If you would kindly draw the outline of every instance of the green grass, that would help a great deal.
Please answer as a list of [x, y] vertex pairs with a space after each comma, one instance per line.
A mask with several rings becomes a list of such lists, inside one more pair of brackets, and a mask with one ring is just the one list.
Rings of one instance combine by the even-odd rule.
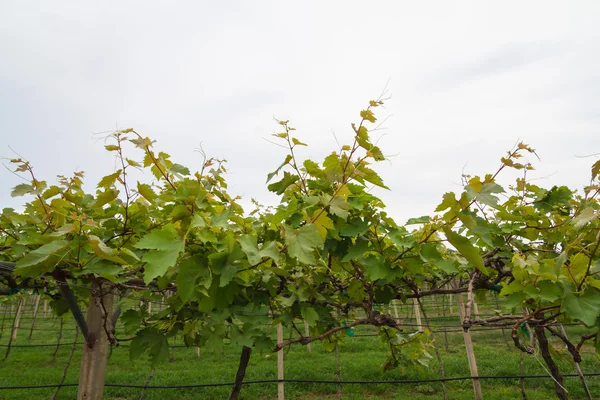
[[[173, 361], [157, 367], [149, 385], [182, 385], [187, 384], [232, 382], [237, 368], [240, 349], [225, 344], [223, 354], [203, 350], [199, 359], [193, 348], [175, 348]], [[66, 343], [53, 358], [55, 347], [26, 348], [12, 348], [8, 359], [0, 363], [0, 387], [59, 383], [68, 359], [74, 337], [74, 322], [68, 321], [65, 325], [61, 342]], [[435, 357], [429, 368], [382, 372], [380, 366], [385, 357], [386, 349], [375, 337], [354, 337], [347, 338], [339, 347], [342, 380], [378, 381], [385, 380], [436, 379], [440, 377], [439, 367]], [[479, 331], [472, 334], [480, 375], [519, 375], [520, 352], [511, 343], [506, 344], [501, 331]], [[336, 380], [335, 353], [325, 352], [319, 343], [313, 343], [313, 351], [309, 355], [303, 346], [293, 346], [285, 356], [285, 377], [289, 379]], [[442, 384], [438, 383], [346, 385], [342, 387], [342, 399], [402, 399], [421, 400], [442, 398]], [[144, 384], [151, 370], [149, 363], [144, 360], [130, 361], [127, 347], [114, 348], [108, 363], [106, 383]], [[434, 333], [442, 357], [447, 377], [469, 376], [469, 370], [462, 333], [447, 333], [448, 345], [446, 350], [444, 333]], [[144, 399], [226, 399], [230, 389], [228, 386], [190, 389], [148, 389]], [[59, 323], [53, 318], [37, 318], [36, 326], [45, 330], [35, 330], [32, 339], [27, 339], [32, 320], [23, 318], [16, 345], [56, 343]], [[331, 384], [285, 383], [286, 399], [325, 399], [336, 398], [337, 386]], [[482, 380], [484, 399], [521, 399], [519, 379]], [[246, 376], [247, 380], [275, 379], [277, 375], [276, 355], [269, 355], [253, 352]], [[549, 379], [525, 380], [525, 389], [529, 400], [538, 400], [554, 398], [553, 382]], [[278, 384], [245, 385], [242, 391], [243, 399], [276, 399]], [[33, 389], [29, 390], [0, 390], [0, 399], [48, 399], [55, 389]], [[446, 383], [450, 399], [469, 399], [473, 397], [472, 382], [467, 380]], [[106, 387], [105, 399], [139, 399], [141, 389], [114, 388]], [[525, 355], [523, 372], [527, 375], [545, 375], [540, 356]], [[586, 347], [583, 357], [582, 368], [584, 372], [600, 372], [600, 359]], [[77, 383], [82, 346], [78, 345], [65, 382]], [[579, 378], [566, 378], [566, 386], [572, 399], [583, 399], [584, 395]], [[556, 359], [563, 373], [576, 373], [567, 356]], [[429, 305], [427, 309], [433, 326], [439, 326], [443, 321], [439, 311]], [[76, 388], [62, 388], [58, 399], [72, 399], [76, 398]], [[6, 318], [0, 345], [8, 342], [12, 318]], [[600, 393], [600, 377], [587, 378], [592, 393]], [[580, 327], [568, 327], [570, 337], [577, 337], [585, 331]], [[415, 323], [406, 307], [401, 312], [406, 323]], [[551, 337], [551, 344], [563, 354], [567, 355], [558, 342]], [[373, 328], [362, 328], [356, 334], [367, 334], [373, 332]], [[455, 325], [459, 323], [457, 316], [453, 315], [447, 323]], [[0, 347], [2, 358], [7, 347]]]

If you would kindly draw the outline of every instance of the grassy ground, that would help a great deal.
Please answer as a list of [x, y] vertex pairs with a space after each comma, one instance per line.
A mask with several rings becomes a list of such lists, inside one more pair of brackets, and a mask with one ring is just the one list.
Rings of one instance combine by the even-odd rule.
[[[66, 321], [61, 342], [65, 343], [54, 358], [55, 347], [13, 347], [7, 359], [0, 363], [0, 386], [11, 386], [53, 384], [60, 382], [69, 356], [75, 332], [73, 321]], [[222, 354], [205, 351], [198, 358], [193, 348], [174, 348], [174, 361], [157, 367], [149, 385], [175, 385], [232, 382], [237, 368], [240, 349], [225, 345]], [[380, 366], [387, 352], [375, 337], [358, 336], [374, 332], [369, 327], [357, 331], [355, 337], [348, 337], [338, 350], [342, 380], [378, 381], [387, 380], [436, 379], [440, 377], [439, 367], [435, 357], [429, 369], [382, 372]], [[506, 342], [502, 332], [486, 330], [472, 333], [480, 376], [497, 375], [519, 375], [520, 352]], [[301, 346], [292, 347], [285, 357], [285, 375], [286, 379], [336, 380], [336, 364], [335, 353], [325, 352], [320, 344], [314, 343], [311, 355]], [[342, 386], [342, 399], [404, 399], [419, 400], [443, 398], [442, 383], [346, 385]], [[108, 363], [106, 383], [145, 384], [151, 369], [146, 360], [130, 361], [127, 347], [114, 348]], [[433, 334], [442, 357], [447, 377], [470, 376], [462, 334], [458, 332], [444, 333], [439, 332]], [[21, 322], [16, 345], [44, 344], [56, 344], [60, 322], [54, 318], [38, 318], [32, 338], [28, 340], [31, 312], [29, 308]], [[226, 399], [230, 388], [220, 387], [185, 389], [147, 389], [144, 399]], [[337, 384], [285, 383], [286, 399], [328, 399], [337, 397]], [[521, 399], [519, 379], [482, 380], [484, 399]], [[276, 379], [277, 375], [276, 357], [254, 352], [248, 369], [246, 380]], [[525, 390], [529, 400], [538, 400], [554, 398], [553, 382], [549, 379], [526, 379]], [[49, 399], [55, 389], [29, 389], [25, 390], [0, 390], [0, 399]], [[243, 399], [276, 399], [277, 383], [243, 386]], [[472, 382], [466, 380], [445, 383], [450, 399], [469, 399], [473, 397]], [[546, 375], [540, 356], [525, 355], [524, 364], [524, 375]], [[106, 399], [138, 399], [142, 390], [106, 387]], [[582, 369], [585, 373], [600, 372], [600, 359], [588, 348], [583, 357]], [[77, 383], [82, 345], [78, 345], [66, 377], [65, 383]], [[572, 399], [583, 399], [584, 395], [579, 378], [566, 378], [566, 386]], [[8, 312], [0, 341], [2, 356], [6, 350], [12, 318]], [[432, 325], [439, 327], [444, 322], [440, 310], [429, 304], [428, 309]], [[563, 373], [575, 373], [574, 367], [566, 357], [557, 361]], [[58, 399], [75, 399], [76, 388], [62, 388]], [[600, 393], [600, 377], [587, 378], [592, 393]], [[399, 310], [406, 323], [413, 323], [410, 308]], [[584, 332], [581, 327], [570, 327], [566, 330], [573, 338]], [[445, 323], [455, 325], [459, 323], [459, 316], [453, 315]], [[550, 339], [556, 349], [565, 354], [559, 343]]]

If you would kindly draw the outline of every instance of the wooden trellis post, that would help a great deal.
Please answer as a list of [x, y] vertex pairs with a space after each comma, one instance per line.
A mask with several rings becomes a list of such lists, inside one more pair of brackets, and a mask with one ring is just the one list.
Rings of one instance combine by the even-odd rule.
[[[280, 349], [277, 354], [277, 362], [278, 380], [284, 380], [284, 354], [283, 349]], [[280, 322], [277, 326], [277, 343], [279, 344], [283, 342], [283, 328]], [[285, 393], [284, 392], [284, 382], [278, 382], [278, 400], [284, 400]]]
[[31, 339], [35, 325], [40, 303], [41, 295], [36, 295], [34, 305], [33, 314], [30, 332], [28, 338]]
[[26, 300], [25, 298], [21, 299], [20, 299], [18, 304], [11, 334], [11, 341], [15, 341], [17, 337], [17, 333], [20, 325], [20, 321], [24, 308], [25, 308]]
[[[471, 332], [468, 330], [463, 333], [463, 334], [469, 365], [470, 373], [473, 378], [478, 376], [478, 371], [477, 364], [474, 352], [472, 340], [471, 336]], [[457, 307], [459, 311], [461, 325], [464, 320], [465, 316], [464, 302], [463, 301], [462, 293], [456, 293]], [[483, 400], [480, 379], [474, 378], [472, 380], [475, 400]]]
[[418, 332], [423, 332], [423, 328], [422, 324], [421, 315], [419, 304], [417, 298], [413, 298], [413, 305], [416, 322], [418, 330]]
[[395, 319], [397, 324], [400, 324], [400, 320], [397, 305], [397, 300], [392, 300], [392, 302], [394, 313]]
[[[304, 327], [305, 336], [309, 337], [310, 336], [310, 332], [308, 323], [305, 320], [303, 321]], [[308, 353], [311, 353], [312, 351], [311, 347], [311, 343], [309, 343], [306, 345]]]
[[105, 318], [109, 319], [112, 312], [114, 297], [111, 293], [103, 294], [100, 298], [107, 312], [107, 316], [103, 314], [103, 310], [96, 304], [95, 290], [99, 291], [101, 288], [94, 284], [90, 298], [87, 315], [88, 338], [93, 337], [93, 344], [91, 348], [86, 344], [83, 348], [83, 353], [80, 372], [80, 376], [77, 400], [102, 400], [104, 388], [106, 367], [107, 363], [109, 347], [108, 339], [105, 330]]

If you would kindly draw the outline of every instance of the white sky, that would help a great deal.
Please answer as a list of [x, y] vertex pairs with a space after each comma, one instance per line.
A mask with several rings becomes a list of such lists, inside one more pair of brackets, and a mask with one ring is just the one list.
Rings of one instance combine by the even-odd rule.
[[[11, 148], [32, 162], [39, 176], [53, 183], [57, 174], [69, 174], [76, 169], [85, 170], [90, 191], [102, 176], [114, 171], [114, 161], [92, 133], [130, 127], [158, 141], [157, 148], [171, 154], [175, 162], [194, 168], [200, 165], [200, 156], [192, 150], [202, 144], [208, 154], [228, 159], [230, 192], [271, 204], [277, 201], [264, 186], [266, 175], [277, 167], [285, 156], [283, 150], [263, 140], [279, 130], [272, 118], [291, 119], [299, 138], [310, 145], [300, 153], [319, 161], [337, 147], [332, 131], [341, 142], [351, 142], [350, 123], [358, 120], [358, 112], [388, 84], [392, 96], [380, 117], [390, 116], [384, 136], [379, 142], [385, 153], [398, 155], [376, 166], [392, 192], [377, 191], [398, 221], [432, 212], [446, 190], [458, 191], [461, 171], [475, 175], [496, 170], [499, 158], [520, 139], [536, 148], [542, 160], [532, 177], [545, 177], [541, 184], [581, 187], [587, 183], [593, 158], [575, 157], [600, 152], [600, 50], [600, 1], [555, 2], [363, 1], [226, 1], [106, 1], [102, 2], [28, 1], [0, 1], [0, 156], [13, 158]], [[0, 172], [0, 207], [19, 207], [24, 198], [11, 199], [9, 190], [21, 181], [3, 168]]]

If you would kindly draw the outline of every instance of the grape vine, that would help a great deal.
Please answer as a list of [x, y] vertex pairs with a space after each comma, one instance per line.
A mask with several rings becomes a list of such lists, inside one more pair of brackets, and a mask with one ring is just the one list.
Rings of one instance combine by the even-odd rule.
[[[245, 350], [246, 364], [252, 348], [267, 352], [320, 340], [331, 349], [346, 336], [346, 331], [361, 324], [376, 327], [389, 352], [382, 368], [427, 368], [434, 342], [429, 331], [402, 332], [392, 316], [380, 310], [379, 304], [441, 294], [467, 293], [463, 329], [478, 325], [510, 327], [516, 348], [531, 354], [536, 349], [523, 341], [522, 326], [535, 331], [541, 352], [558, 383], [562, 378], [556, 366], [546, 359], [546, 332], [566, 343], [574, 362], [581, 361], [580, 349], [589, 339], [600, 349], [600, 223], [599, 218], [600, 160], [593, 165], [590, 184], [578, 192], [563, 186], [546, 189], [533, 184], [526, 176], [534, 167], [526, 158], [536, 152], [523, 142], [503, 156], [496, 172], [480, 176], [464, 176], [462, 193], [445, 193], [432, 215], [417, 217], [400, 226], [387, 214], [384, 202], [369, 192], [372, 186], [388, 189], [371, 165], [386, 159], [381, 149], [371, 140], [370, 129], [377, 120], [375, 112], [384, 102], [376, 99], [360, 112], [360, 123], [352, 125], [352, 140], [319, 162], [301, 157], [304, 146], [288, 121], [279, 121], [280, 132], [272, 135], [288, 149], [281, 165], [267, 177], [268, 190], [280, 196], [280, 204], [268, 208], [255, 203], [255, 209], [247, 213], [227, 190], [225, 162], [205, 157], [200, 171], [194, 173], [155, 148], [155, 142], [130, 128], [109, 135], [105, 149], [115, 155], [120, 169], [100, 179], [94, 194], [83, 191], [83, 172], [59, 177], [55, 186], [39, 179], [29, 161], [18, 158], [10, 161], [28, 182], [14, 187], [12, 196], [30, 196], [21, 213], [6, 207], [0, 216], [0, 274], [6, 288], [37, 288], [51, 298], [57, 313], [73, 312], [90, 348], [95, 346], [79, 307], [91, 296], [103, 312], [105, 334], [112, 344], [131, 339], [131, 358], [147, 354], [154, 364], [168, 359], [168, 337], [183, 335], [186, 345], [219, 348], [225, 339]], [[483, 302], [495, 295], [505, 298], [505, 309], [494, 317], [479, 319], [470, 313], [474, 301]], [[290, 326], [298, 335], [277, 344], [263, 327], [280, 323]], [[553, 323], [583, 323], [590, 332], [571, 342]], [[523, 175], [505, 189], [497, 181], [505, 168], [520, 171]], [[150, 170], [152, 183], [132, 182], [130, 169]], [[116, 313], [101, 302], [106, 294], [122, 296]], [[145, 304], [167, 295], [167, 309], [152, 312]], [[117, 319], [124, 325], [126, 337], [115, 336]], [[297, 326], [306, 320], [310, 336]], [[557, 396], [566, 398], [558, 386]]]

